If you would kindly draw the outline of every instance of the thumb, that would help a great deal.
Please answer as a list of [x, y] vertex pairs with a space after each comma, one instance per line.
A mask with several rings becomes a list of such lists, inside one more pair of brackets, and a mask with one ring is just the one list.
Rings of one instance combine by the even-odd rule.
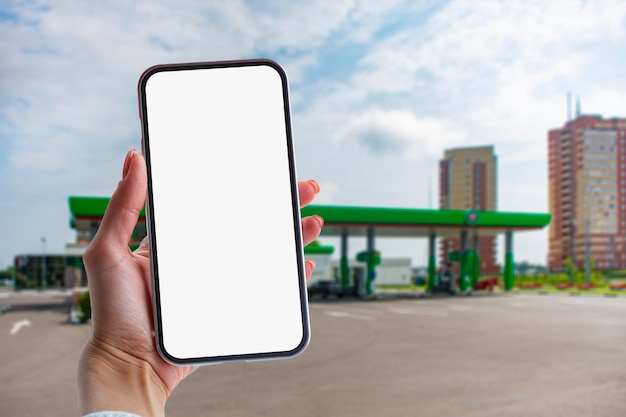
[[93, 242], [101, 249], [108, 248], [115, 251], [122, 250], [127, 254], [130, 239], [137, 222], [140, 213], [145, 203], [147, 184], [147, 176], [145, 160], [142, 155], [132, 147], [126, 155], [123, 170], [123, 176], [111, 198], [100, 226]]

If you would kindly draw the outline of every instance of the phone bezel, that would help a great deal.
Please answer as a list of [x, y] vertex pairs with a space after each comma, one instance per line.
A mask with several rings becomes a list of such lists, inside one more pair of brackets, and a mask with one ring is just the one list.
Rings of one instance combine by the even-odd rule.
[[[138, 84], [139, 114], [142, 138], [141, 143], [148, 171], [148, 186], [146, 200], [146, 226], [150, 252], [151, 277], [153, 294], [154, 331], [157, 350], [163, 359], [172, 364], [179, 365], [202, 365], [220, 363], [231, 361], [255, 361], [290, 358], [299, 355], [308, 346], [310, 339], [310, 324], [308, 306], [308, 296], [306, 283], [297, 177], [296, 176], [295, 153], [292, 134], [292, 127], [289, 94], [289, 84], [286, 71], [275, 61], [263, 58], [253, 59], [160, 64], [148, 68], [141, 74]], [[153, 214], [153, 209], [150, 146], [147, 109], [146, 86], [151, 76], [164, 71], [180, 71], [254, 66], [268, 66], [274, 69], [280, 76], [282, 88], [283, 109], [285, 120], [285, 132], [291, 190], [292, 211], [294, 223], [294, 232], [299, 285], [302, 329], [302, 341], [292, 350], [273, 352], [256, 352], [241, 354], [179, 358], [172, 355], [165, 349], [161, 327], [162, 319], [160, 302], [161, 298], [159, 279], [157, 238]]]

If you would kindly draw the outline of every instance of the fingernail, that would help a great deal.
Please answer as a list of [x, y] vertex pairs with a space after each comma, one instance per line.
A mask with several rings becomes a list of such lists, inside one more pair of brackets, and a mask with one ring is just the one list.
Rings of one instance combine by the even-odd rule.
[[312, 271], [314, 269], [316, 265], [314, 261], [310, 259], [309, 259], [307, 260], [306, 261], [306, 262]]
[[324, 225], [324, 221], [322, 217], [318, 215], [313, 215], [312, 217], [316, 220], [317, 220], [320, 225], [320, 227], [323, 227]]
[[132, 159], [136, 151], [135, 151], [134, 147], [131, 147], [131, 148], [126, 155], [123, 167], [122, 178], [124, 179], [126, 176], [129, 170]]
[[316, 180], [310, 179], [312, 180], [308, 180], [308, 183], [312, 185], [316, 194], [319, 193], [320, 189], [320, 187]]

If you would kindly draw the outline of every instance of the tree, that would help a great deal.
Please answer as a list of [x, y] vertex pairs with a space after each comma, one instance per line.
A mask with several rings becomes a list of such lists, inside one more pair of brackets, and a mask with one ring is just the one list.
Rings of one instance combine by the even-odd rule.
[[576, 267], [572, 260], [570, 256], [567, 256], [563, 263], [563, 269], [566, 274], [570, 277], [571, 284], [575, 286], [575, 279], [577, 271]]

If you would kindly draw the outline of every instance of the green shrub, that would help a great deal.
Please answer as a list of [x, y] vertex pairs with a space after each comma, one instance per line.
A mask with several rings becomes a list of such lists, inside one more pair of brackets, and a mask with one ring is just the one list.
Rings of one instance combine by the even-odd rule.
[[15, 279], [15, 284], [14, 284], [16, 289], [28, 289], [35, 288], [36, 286], [35, 282], [31, 280], [30, 281], [26, 275], [21, 273], [17, 273]]
[[84, 293], [80, 295], [77, 301], [78, 306], [79, 310], [78, 316], [81, 321], [85, 322], [91, 319], [91, 305], [90, 300], [89, 291], [85, 291]]

